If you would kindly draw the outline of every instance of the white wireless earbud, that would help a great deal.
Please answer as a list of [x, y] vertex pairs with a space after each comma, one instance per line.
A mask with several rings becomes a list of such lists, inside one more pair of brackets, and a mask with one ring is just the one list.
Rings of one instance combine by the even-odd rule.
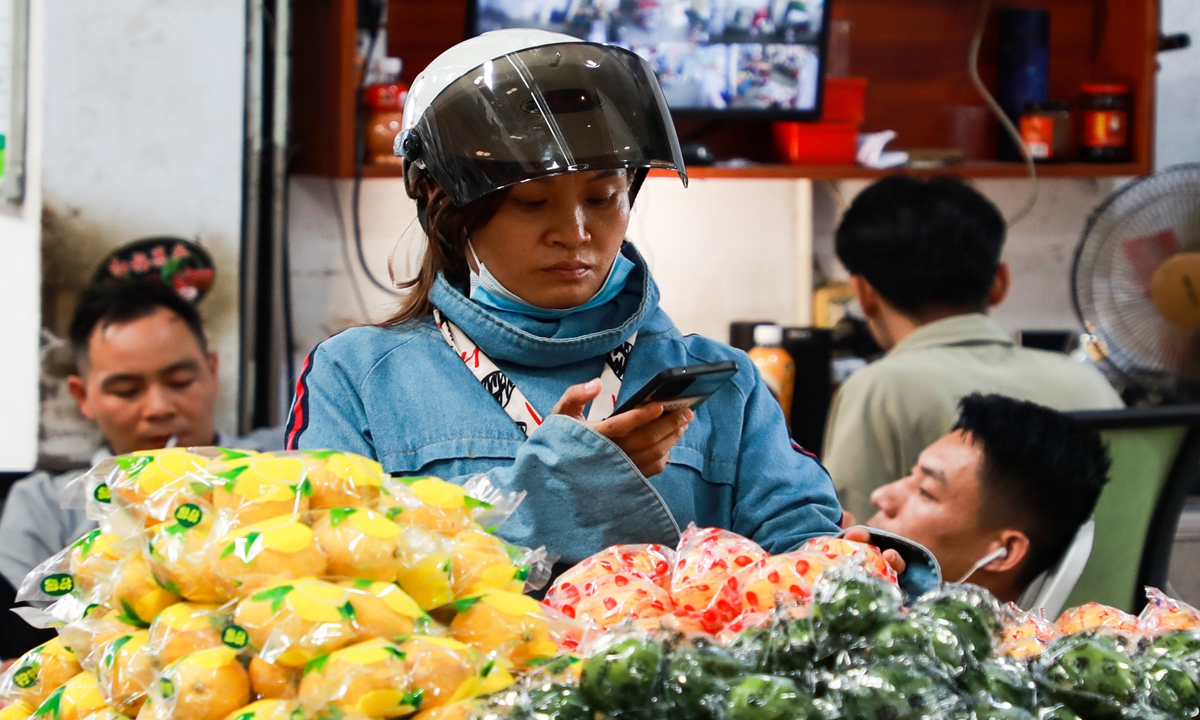
[[1001, 559], [1007, 558], [1008, 554], [1006, 546], [1002, 546], [986, 555], [974, 564], [968, 573], [958, 580], [956, 584], [960, 584], [965, 582], [979, 570], [992, 562]]

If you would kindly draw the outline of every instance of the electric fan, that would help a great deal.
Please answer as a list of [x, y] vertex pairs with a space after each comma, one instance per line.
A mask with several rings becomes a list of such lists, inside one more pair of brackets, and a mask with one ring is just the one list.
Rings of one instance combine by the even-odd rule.
[[1106, 200], [1092, 213], [1074, 257], [1072, 285], [1076, 313], [1092, 338], [1092, 353], [1108, 361], [1141, 396], [1170, 400], [1194, 400], [1200, 398], [1200, 163], [1172, 166], [1129, 184]]

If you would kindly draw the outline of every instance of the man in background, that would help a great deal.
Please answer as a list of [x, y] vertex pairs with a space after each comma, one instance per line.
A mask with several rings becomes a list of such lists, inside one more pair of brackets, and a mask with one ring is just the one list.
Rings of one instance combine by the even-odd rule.
[[[214, 428], [214, 405], [219, 390], [217, 354], [210, 352], [200, 316], [194, 306], [161, 283], [144, 281], [87, 291], [78, 302], [68, 335], [77, 365], [77, 374], [68, 378], [68, 389], [84, 416], [98, 424], [108, 444], [92, 459], [94, 464], [109, 456], [165, 447], [170, 441], [183, 447], [230, 444], [249, 449], [283, 449], [282, 429], [262, 432], [243, 440], [225, 439]], [[82, 509], [62, 509], [61, 498], [65, 485], [88, 469], [82, 468], [57, 475], [38, 472], [13, 484], [0, 515], [0, 608], [10, 608], [25, 574], [95, 527]], [[0, 658], [11, 658], [38, 643], [41, 635], [11, 613], [0, 609]]]
[[1073, 540], [1080, 526], [1089, 519], [1108, 477], [1110, 459], [1097, 431], [1084, 428], [1068, 416], [1035, 404], [1001, 396], [973, 394], [961, 400], [961, 414], [953, 429], [924, 450], [908, 476], [875, 490], [870, 499], [879, 509], [866, 525], [898, 534], [926, 546], [939, 561], [946, 582], [966, 579], [989, 590], [1003, 602], [1017, 602], [1035, 578], [1055, 566]]
[[851, 282], [874, 339], [887, 352], [883, 358], [851, 376], [839, 390], [832, 405], [822, 460], [832, 477], [844, 508], [861, 518], [871, 513], [870, 495], [876, 489], [908, 474], [921, 452], [954, 427], [959, 399], [973, 392], [994, 393], [1037, 402], [1061, 411], [1123, 407], [1119, 395], [1096, 369], [1074, 361], [1066, 355], [1019, 347], [986, 313], [1004, 300], [1010, 285], [1010, 268], [1000, 261], [1006, 227], [1000, 212], [984, 196], [955, 178], [918, 179], [892, 175], [867, 188], [851, 204], [836, 233], [837, 256], [851, 274]]

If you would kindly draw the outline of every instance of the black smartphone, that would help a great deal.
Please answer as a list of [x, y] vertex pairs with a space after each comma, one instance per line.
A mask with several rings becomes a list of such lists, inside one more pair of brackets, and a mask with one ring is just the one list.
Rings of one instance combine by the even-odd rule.
[[683, 408], [695, 409], [732, 378], [737, 372], [737, 364], [731, 360], [723, 362], [676, 367], [661, 371], [636, 392], [615, 411], [614, 415], [632, 410], [642, 405], [653, 402], [661, 403], [667, 412]]

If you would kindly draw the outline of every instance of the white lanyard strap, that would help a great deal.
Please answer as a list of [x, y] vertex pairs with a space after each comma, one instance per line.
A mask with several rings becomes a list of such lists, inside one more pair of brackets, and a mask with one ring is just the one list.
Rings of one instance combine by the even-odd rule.
[[[545, 421], [519, 389], [461, 329], [443, 316], [439, 310], [434, 309], [434, 319], [445, 340], [464, 362], [478, 380], [527, 436]], [[623, 344], [608, 354], [601, 376], [601, 393], [592, 403], [587, 416], [588, 422], [598, 422], [608, 418], [614, 410], [630, 355], [636, 340], [636, 333]]]

